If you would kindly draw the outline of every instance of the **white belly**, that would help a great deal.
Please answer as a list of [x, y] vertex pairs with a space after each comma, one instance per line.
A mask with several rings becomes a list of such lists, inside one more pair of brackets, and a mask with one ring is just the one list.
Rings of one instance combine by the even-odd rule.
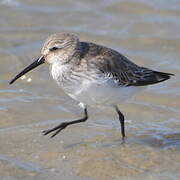
[[65, 90], [65, 91], [68, 95], [74, 99], [83, 103], [86, 104], [93, 106], [95, 105], [106, 106], [111, 106], [119, 104], [125, 101], [131, 97], [137, 92], [141, 89], [138, 87], [120, 87], [113, 85], [113, 84], [106, 81], [107, 82], [102, 83], [87, 81], [86, 81], [81, 84], [82, 85], [78, 84], [78, 87], [73, 87], [68, 90]]
[[53, 78], [64, 91], [66, 93], [71, 97], [76, 100], [85, 104], [93, 106], [95, 105], [106, 106], [111, 106], [119, 104], [125, 101], [131, 97], [138, 91], [139, 91], [140, 87], [134, 87], [132, 86], [128, 87], [124, 87], [118, 86], [117, 82], [112, 78], [106, 77], [97, 77], [90, 79], [81, 77], [78, 81], [74, 81], [73, 83], [66, 83], [66, 81], [62, 81], [61, 77], [63, 76], [63, 72], [67, 70], [67, 66], [61, 66], [53, 65], [50, 72]]

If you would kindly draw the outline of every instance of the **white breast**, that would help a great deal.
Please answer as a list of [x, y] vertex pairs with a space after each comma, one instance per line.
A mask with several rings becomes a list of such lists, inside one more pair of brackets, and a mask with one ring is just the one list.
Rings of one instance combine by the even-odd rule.
[[67, 66], [65, 65], [60, 65], [57, 63], [53, 63], [50, 67], [50, 73], [53, 79], [58, 82], [62, 77], [63, 74], [66, 70], [67, 72]]
[[[99, 77], [88, 79], [83, 76], [78, 80], [78, 82], [73, 81], [73, 83], [67, 83], [62, 80], [63, 76], [67, 73], [68, 69], [67, 65], [61, 65], [53, 64], [50, 71], [51, 71], [52, 78], [56, 81], [61, 88], [71, 97], [76, 100], [85, 104], [91, 105], [94, 106], [94, 105], [109, 106], [115, 105], [125, 101], [128, 99], [138, 91], [139, 91], [139, 87], [131, 87], [133, 86], [127, 87], [122, 87], [118, 86], [117, 82], [111, 77]], [[65, 78], [69, 79], [72, 77], [67, 77]]]

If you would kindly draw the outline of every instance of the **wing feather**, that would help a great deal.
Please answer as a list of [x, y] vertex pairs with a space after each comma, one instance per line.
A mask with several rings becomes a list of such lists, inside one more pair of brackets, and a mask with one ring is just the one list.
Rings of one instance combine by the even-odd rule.
[[174, 74], [155, 71], [144, 67], [139, 66], [132, 62], [127, 58], [123, 55], [116, 51], [112, 49], [92, 43], [80, 42], [82, 43], [82, 47], [86, 49], [86, 53], [83, 53], [83, 58], [84, 58], [89, 62], [87, 63], [93, 67], [91, 68], [98, 68], [99, 71], [105, 75], [109, 75], [114, 78], [115, 82], [120, 86], [141, 86], [153, 84], [161, 82], [167, 80]]

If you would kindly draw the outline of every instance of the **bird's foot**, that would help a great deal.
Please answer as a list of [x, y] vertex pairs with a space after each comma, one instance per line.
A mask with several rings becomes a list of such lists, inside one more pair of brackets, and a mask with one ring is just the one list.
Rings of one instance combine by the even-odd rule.
[[125, 142], [126, 137], [124, 136], [122, 136], [122, 140], [121, 144], [125, 144], [126, 140]]
[[68, 122], [64, 122], [59, 125], [51, 129], [44, 130], [42, 131], [43, 135], [46, 135], [55, 131], [56, 132], [52, 134], [51, 138], [55, 137], [59, 132], [66, 128], [69, 124]]

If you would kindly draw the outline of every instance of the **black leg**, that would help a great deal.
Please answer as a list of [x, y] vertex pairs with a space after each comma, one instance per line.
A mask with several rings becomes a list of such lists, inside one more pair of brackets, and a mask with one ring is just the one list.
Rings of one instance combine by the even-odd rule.
[[44, 134], [42, 135], [46, 135], [50, 133], [55, 131], [55, 133], [50, 137], [52, 138], [58, 134], [58, 133], [64, 129], [69, 125], [78, 123], [85, 122], [88, 118], [87, 108], [84, 108], [84, 117], [78, 120], [71, 121], [67, 122], [64, 122], [57, 126], [51, 129], [44, 130], [42, 133]]
[[117, 113], [118, 113], [121, 126], [121, 131], [122, 137], [124, 140], [125, 134], [125, 129], [124, 120], [124, 116], [120, 111], [116, 105], [115, 108]]

